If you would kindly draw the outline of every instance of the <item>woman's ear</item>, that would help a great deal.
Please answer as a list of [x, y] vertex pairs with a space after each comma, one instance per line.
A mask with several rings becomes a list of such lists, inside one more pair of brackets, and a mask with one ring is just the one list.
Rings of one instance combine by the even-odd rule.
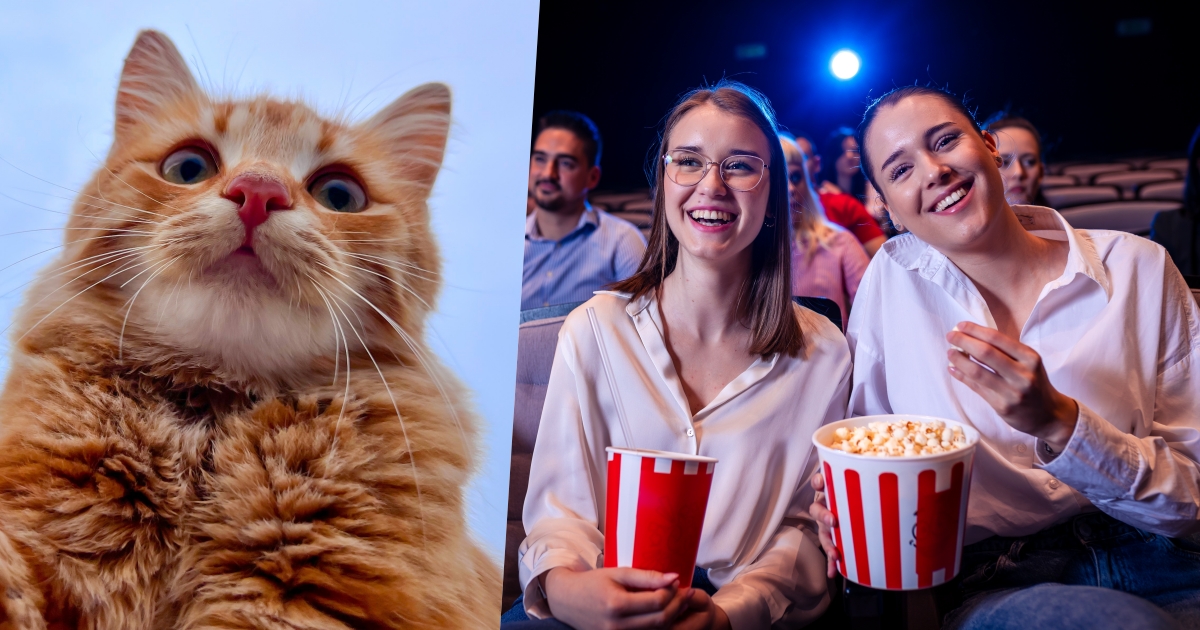
[[1003, 159], [998, 150], [998, 144], [996, 136], [992, 132], [984, 130], [980, 132], [985, 144], [985, 145], [993, 156], [998, 167], [1003, 164]]

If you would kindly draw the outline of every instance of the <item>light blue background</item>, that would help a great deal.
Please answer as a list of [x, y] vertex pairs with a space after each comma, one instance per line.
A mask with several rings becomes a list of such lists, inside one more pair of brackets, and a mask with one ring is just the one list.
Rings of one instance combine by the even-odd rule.
[[[98, 166], [110, 143], [116, 85], [125, 55], [141, 27], [164, 31], [175, 43], [204, 87], [222, 93], [246, 94], [265, 90], [283, 97], [302, 97], [327, 114], [347, 111], [360, 121], [419, 83], [441, 80], [452, 87], [454, 124], [444, 164], [429, 204], [445, 262], [443, 291], [431, 327], [430, 344], [471, 389], [485, 425], [486, 452], [479, 475], [467, 491], [471, 527], [498, 560], [502, 557], [505, 530], [526, 189], [534, 81], [538, 7], [537, 0], [404, 2], [230, 2], [212, 0], [190, 3], [142, 2], [106, 3], [0, 3], [0, 156], [29, 175], [0, 162], [0, 192], [41, 209], [0, 196], [0, 268], [0, 304], [0, 322], [6, 327], [32, 273], [52, 260], [57, 250], [17, 261], [62, 243], [62, 230], [74, 194], [55, 185], [77, 190]], [[5, 331], [0, 376], [7, 372], [9, 341]]]

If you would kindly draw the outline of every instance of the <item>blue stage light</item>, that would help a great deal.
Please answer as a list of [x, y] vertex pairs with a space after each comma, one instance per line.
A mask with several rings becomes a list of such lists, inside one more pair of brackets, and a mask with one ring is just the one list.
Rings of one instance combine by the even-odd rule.
[[861, 64], [859, 57], [852, 50], [844, 49], [837, 52], [832, 58], [830, 65], [831, 70], [834, 76], [842, 80], [847, 80], [853, 78], [859, 71]]

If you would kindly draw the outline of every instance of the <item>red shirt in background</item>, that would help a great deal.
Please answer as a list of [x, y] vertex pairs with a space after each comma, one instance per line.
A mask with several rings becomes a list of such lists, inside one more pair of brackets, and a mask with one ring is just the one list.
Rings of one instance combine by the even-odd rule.
[[865, 243], [873, 239], [885, 236], [883, 232], [874, 219], [862, 204], [850, 194], [842, 193], [821, 193], [820, 201], [825, 210], [828, 220], [844, 227], [852, 233], [861, 243]]

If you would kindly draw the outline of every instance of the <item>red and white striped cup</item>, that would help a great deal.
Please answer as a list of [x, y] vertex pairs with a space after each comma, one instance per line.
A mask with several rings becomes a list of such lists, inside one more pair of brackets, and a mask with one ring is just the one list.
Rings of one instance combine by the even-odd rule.
[[[973, 456], [980, 434], [963, 423], [938, 418], [904, 415], [883, 415], [848, 419], [826, 425], [814, 433], [813, 442], [818, 450], [825, 481], [826, 505], [835, 514], [839, 526], [832, 531], [839, 554], [838, 570], [846, 579], [871, 588], [891, 590], [912, 590], [933, 587], [955, 578], [960, 567]], [[947, 427], [961, 427], [967, 439], [967, 446], [953, 451], [909, 457], [881, 457], [851, 454], [830, 447], [837, 428], [853, 429], [876, 421], [891, 422], [904, 420], [944, 422]]]
[[650, 450], [607, 447], [608, 461], [604, 563], [604, 567], [628, 567], [678, 574], [681, 588], [690, 588], [715, 466], [718, 460], [714, 458]]

